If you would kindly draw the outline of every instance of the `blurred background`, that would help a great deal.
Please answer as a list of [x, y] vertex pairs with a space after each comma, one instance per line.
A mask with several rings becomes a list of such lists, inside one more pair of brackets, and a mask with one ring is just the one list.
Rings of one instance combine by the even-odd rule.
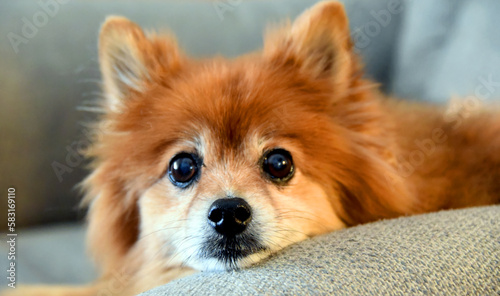
[[[93, 277], [92, 269], [84, 256], [83, 231], [81, 224], [85, 212], [77, 208], [82, 195], [74, 187], [86, 176], [85, 161], [77, 151], [88, 145], [85, 124], [95, 119], [90, 103], [100, 98], [100, 76], [97, 58], [97, 41], [99, 26], [108, 14], [123, 15], [148, 29], [169, 29], [177, 36], [180, 46], [193, 57], [220, 55], [230, 57], [261, 48], [262, 34], [267, 24], [280, 22], [287, 18], [293, 18], [317, 1], [300, 0], [143, 1], [40, 0], [36, 1], [0, 1], [0, 189], [4, 198], [0, 203], [0, 231], [7, 231], [7, 188], [16, 188], [16, 226], [20, 233], [20, 280], [26, 282], [81, 283]], [[417, 1], [391, 0], [344, 0], [351, 24], [352, 38], [366, 65], [366, 75], [379, 82], [383, 91], [401, 98], [446, 103], [451, 96], [476, 96], [482, 103], [500, 98], [500, 0], [421, 0]], [[51, 262], [53, 271], [47, 272], [45, 258], [60, 258]], [[70, 261], [60, 252], [72, 252]]]

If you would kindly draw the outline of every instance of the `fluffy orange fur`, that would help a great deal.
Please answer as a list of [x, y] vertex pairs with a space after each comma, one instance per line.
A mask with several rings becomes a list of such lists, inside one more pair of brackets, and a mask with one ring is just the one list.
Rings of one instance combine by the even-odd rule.
[[[147, 35], [135, 24], [123, 18], [110, 17], [101, 29], [99, 54], [104, 83], [106, 113], [96, 126], [95, 142], [87, 155], [94, 159], [93, 172], [84, 183], [89, 211], [88, 243], [103, 275], [96, 284], [77, 291], [70, 288], [36, 288], [36, 295], [131, 295], [202, 269], [217, 268], [218, 264], [200, 262], [182, 254], [196, 248], [184, 239], [206, 212], [206, 204], [229, 192], [246, 198], [255, 210], [262, 234], [270, 246], [268, 252], [242, 262], [240, 267], [245, 267], [290, 244], [315, 235], [370, 221], [445, 209], [492, 204], [500, 202], [500, 122], [496, 111], [478, 110], [466, 116], [460, 112], [445, 115], [445, 107], [398, 101], [381, 96], [373, 83], [363, 78], [362, 66], [354, 51], [343, 6], [336, 2], [322, 2], [305, 12], [293, 24], [268, 32], [263, 51], [231, 60], [221, 58], [194, 60], [184, 56], [171, 37]], [[179, 191], [164, 177], [169, 160], [177, 151], [203, 151], [205, 165], [198, 183], [189, 190]], [[257, 164], [262, 152], [273, 147], [285, 147], [293, 156], [296, 174], [287, 186], [277, 186], [264, 179]], [[279, 237], [275, 228], [288, 234], [288, 241]]]

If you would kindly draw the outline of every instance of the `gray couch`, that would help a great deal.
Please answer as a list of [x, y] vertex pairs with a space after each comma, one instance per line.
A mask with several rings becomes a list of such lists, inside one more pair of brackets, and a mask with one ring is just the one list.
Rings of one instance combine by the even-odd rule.
[[[67, 146], [78, 140], [82, 122], [92, 119], [92, 115], [81, 111], [88, 100], [99, 96], [96, 44], [99, 25], [107, 14], [124, 15], [147, 28], [170, 28], [177, 36], [182, 47], [193, 56], [225, 55], [234, 56], [260, 47], [265, 24], [297, 15], [316, 1], [309, 0], [243, 1], [221, 1], [214, 3], [203, 1], [73, 1], [58, 5], [58, 11], [25, 42], [15, 46], [8, 37], [11, 32], [23, 36], [23, 22], [44, 9], [34, 1], [0, 1], [0, 60], [0, 132], [2, 139], [0, 153], [0, 189], [15, 186], [18, 192], [18, 223], [25, 225], [82, 218], [83, 214], [75, 209], [79, 196], [72, 188], [85, 174], [83, 161], [72, 162], [71, 171], [61, 176], [54, 174], [53, 162], [69, 165]], [[202, 273], [166, 285], [144, 294], [158, 295], [253, 294], [307, 294], [314, 295], [393, 294], [494, 295], [499, 293], [500, 210], [499, 206], [447, 212], [380, 222], [335, 233], [293, 246], [261, 265], [244, 271], [229, 273]], [[366, 64], [367, 75], [379, 82], [387, 93], [410, 99], [444, 102], [452, 95], [474, 95], [485, 102], [500, 97], [500, 19], [500, 3], [496, 0], [467, 1], [463, 0], [425, 0], [400, 2], [391, 0], [345, 0], [351, 22], [352, 36]], [[19, 229], [18, 279], [20, 283], [84, 283], [94, 278], [93, 268], [84, 254], [82, 224], [66, 224], [58, 226]], [[1, 244], [0, 253], [6, 254], [6, 245]], [[4, 287], [5, 277], [0, 277], [0, 286]], [[0, 256], [3, 267], [7, 258]], [[6, 211], [1, 210], [2, 222]]]

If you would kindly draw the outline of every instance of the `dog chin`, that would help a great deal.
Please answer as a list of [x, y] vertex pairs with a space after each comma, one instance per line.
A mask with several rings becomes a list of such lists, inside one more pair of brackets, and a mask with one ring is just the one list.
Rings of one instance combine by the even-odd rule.
[[237, 270], [248, 267], [257, 263], [270, 256], [272, 252], [268, 250], [263, 250], [257, 252], [238, 259], [226, 258], [199, 258], [196, 260], [188, 260], [191, 261], [188, 265], [193, 268], [202, 271], [230, 271]]
[[202, 246], [198, 251], [196, 255], [196, 259], [189, 263], [190, 266], [203, 271], [227, 271], [236, 270], [247, 267], [256, 263], [267, 257], [271, 254], [271, 250], [267, 247], [260, 243], [259, 238], [248, 235], [241, 235], [235, 238], [231, 238], [215, 235], [206, 238]]

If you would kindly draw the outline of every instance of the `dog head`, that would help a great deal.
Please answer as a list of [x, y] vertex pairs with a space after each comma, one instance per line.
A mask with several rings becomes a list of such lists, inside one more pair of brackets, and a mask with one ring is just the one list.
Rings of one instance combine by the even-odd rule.
[[323, 1], [301, 15], [293, 24], [268, 32], [263, 51], [232, 60], [219, 58], [203, 60], [190, 59], [181, 52], [172, 38], [145, 34], [137, 25], [123, 18], [110, 17], [101, 29], [99, 54], [105, 94], [105, 114], [97, 126], [96, 140], [88, 155], [94, 158], [94, 171], [85, 183], [90, 209], [89, 237], [100, 262], [107, 268], [114, 266], [133, 248], [142, 248], [146, 257], [167, 266], [185, 265], [200, 270], [232, 269], [247, 266], [290, 244], [312, 236], [355, 224], [393, 216], [408, 209], [407, 193], [391, 163], [389, 148], [393, 143], [386, 139], [380, 108], [362, 74], [349, 37], [348, 22], [341, 3]]

